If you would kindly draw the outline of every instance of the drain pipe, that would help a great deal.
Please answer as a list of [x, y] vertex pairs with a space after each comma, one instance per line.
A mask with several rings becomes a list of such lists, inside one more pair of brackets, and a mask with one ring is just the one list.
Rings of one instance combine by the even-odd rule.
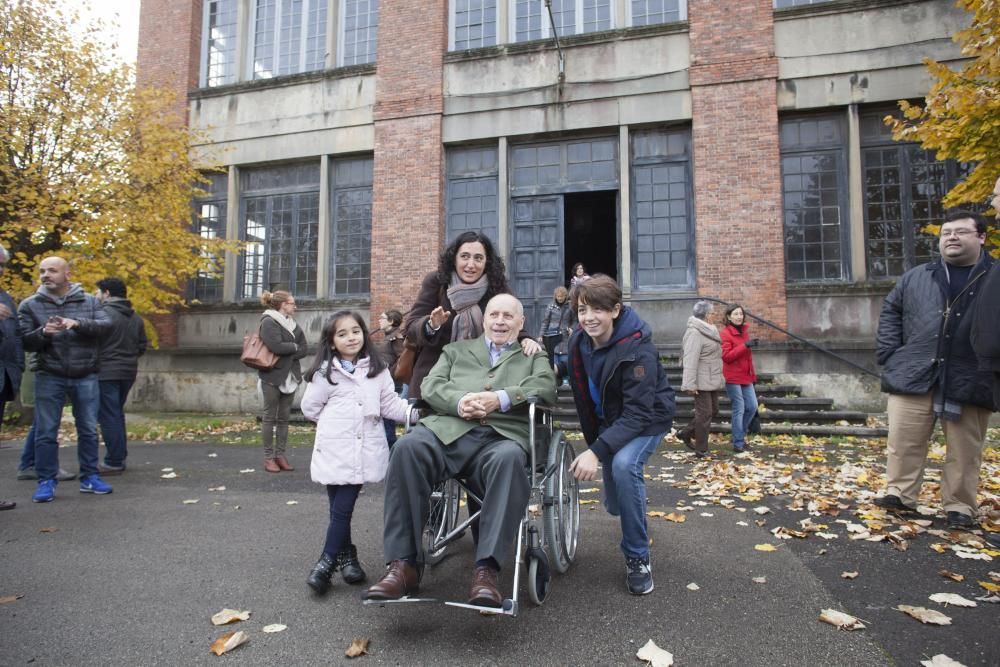
[[552, 35], [557, 48], [559, 69], [558, 76], [558, 84], [561, 87], [565, 80], [565, 61], [564, 54], [562, 50], [555, 24], [551, 4], [551, 0], [545, 0], [545, 4], [549, 18]]

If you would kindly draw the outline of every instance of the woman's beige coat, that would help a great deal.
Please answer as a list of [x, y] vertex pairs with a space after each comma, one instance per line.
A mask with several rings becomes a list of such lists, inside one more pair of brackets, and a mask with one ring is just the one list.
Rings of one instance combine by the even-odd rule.
[[725, 383], [723, 372], [721, 337], [719, 332], [715, 326], [691, 315], [688, 321], [682, 344], [682, 364], [683, 368], [682, 391], [716, 391], [724, 389]]

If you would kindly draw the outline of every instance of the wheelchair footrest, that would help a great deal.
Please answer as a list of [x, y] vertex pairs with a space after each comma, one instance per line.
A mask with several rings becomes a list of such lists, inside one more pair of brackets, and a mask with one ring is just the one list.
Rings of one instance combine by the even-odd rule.
[[434, 598], [422, 598], [405, 596], [399, 599], [391, 600], [367, 599], [361, 600], [366, 607], [370, 605], [383, 606], [389, 604], [412, 603], [437, 603], [441, 600]]
[[487, 615], [496, 615], [517, 616], [517, 606], [516, 602], [510, 599], [504, 599], [502, 607], [490, 607], [457, 602], [445, 602], [445, 606], [450, 606], [478, 611], [482, 614]]

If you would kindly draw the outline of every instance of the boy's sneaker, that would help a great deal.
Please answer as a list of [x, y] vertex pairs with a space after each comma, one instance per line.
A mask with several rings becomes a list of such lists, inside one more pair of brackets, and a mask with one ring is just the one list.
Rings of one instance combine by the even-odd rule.
[[651, 571], [651, 566], [648, 558], [626, 557], [626, 581], [629, 592], [634, 595], [644, 595], [653, 591], [654, 587]]
[[17, 472], [17, 480], [37, 480], [38, 476], [34, 466], [30, 466], [25, 468], [19, 468]]
[[54, 490], [57, 483], [55, 480], [40, 480], [36, 490], [32, 497], [32, 501], [35, 503], [40, 503], [51, 502], [54, 498]]
[[91, 493], [99, 495], [103, 495], [112, 493], [112, 487], [101, 479], [97, 473], [88, 475], [82, 477], [80, 481], [80, 493]]

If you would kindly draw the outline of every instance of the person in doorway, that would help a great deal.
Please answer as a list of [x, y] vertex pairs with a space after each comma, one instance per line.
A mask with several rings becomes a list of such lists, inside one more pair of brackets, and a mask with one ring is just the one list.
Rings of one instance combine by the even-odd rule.
[[710, 302], [700, 300], [694, 305], [692, 316], [688, 318], [687, 327], [682, 342], [682, 359], [683, 373], [681, 390], [694, 397], [694, 415], [692, 420], [675, 435], [701, 459], [708, 454], [708, 439], [712, 419], [718, 415], [718, 397], [725, 384], [722, 368], [722, 341], [716, 326], [707, 321], [714, 308]]
[[916, 513], [929, 444], [936, 421], [940, 420], [947, 451], [941, 474], [941, 497], [949, 530], [972, 529], [977, 525], [977, 491], [983, 447], [991, 411], [995, 410], [990, 372], [980, 369], [970, 340], [977, 309], [982, 305], [982, 285], [994, 262], [983, 248], [986, 237], [985, 217], [960, 209], [947, 214], [940, 230], [940, 258], [907, 271], [897, 282], [883, 303], [878, 325], [876, 358], [882, 369], [882, 390], [889, 394], [887, 411], [889, 424], [885, 494], [875, 500], [877, 505], [898, 514]]
[[127, 297], [127, 287], [121, 279], [109, 277], [97, 282], [97, 295], [111, 321], [111, 329], [101, 342], [99, 376], [100, 402], [98, 421], [106, 449], [105, 460], [98, 468], [103, 475], [121, 474], [126, 469], [127, 447], [127, 434], [124, 408], [130, 391], [137, 377], [139, 357], [145, 353], [148, 343], [143, 320], [133, 309]]
[[554, 289], [553, 302], [547, 306], [540, 328], [538, 340], [545, 348], [556, 374], [557, 385], [561, 385], [567, 371], [567, 343], [572, 332], [572, 308], [568, 298], [569, 292], [565, 287], [559, 286]]
[[571, 271], [570, 290], [588, 280], [592, 277], [588, 274], [583, 263], [579, 263], [574, 264]]
[[[24, 355], [22, 337], [16, 319], [17, 309], [11, 296], [0, 287], [0, 429], [2, 431], [6, 404], [14, 400], [18, 394], [22, 374], [24, 370]], [[0, 245], [0, 276], [2, 276], [10, 257], [7, 249]], [[17, 504], [12, 501], [0, 500], [0, 510], [13, 509]]]
[[264, 291], [260, 298], [261, 303], [267, 307], [260, 319], [260, 337], [266, 347], [279, 358], [274, 368], [258, 371], [260, 389], [263, 397], [262, 428], [262, 440], [264, 452], [264, 471], [272, 473], [294, 470], [286, 458], [286, 451], [291, 407], [295, 393], [302, 380], [300, 361], [307, 353], [307, 345], [303, 329], [293, 320], [297, 305], [294, 297], [288, 291], [278, 290], [274, 292]]
[[308, 576], [307, 583], [317, 594], [327, 593], [333, 573], [339, 570], [345, 583], [356, 584], [366, 579], [351, 538], [351, 517], [362, 484], [379, 482], [383, 479], [388, 464], [389, 452], [381, 420], [403, 421], [407, 418], [408, 402], [396, 394], [393, 381], [381, 355], [377, 352], [362, 318], [356, 313], [344, 310], [334, 314], [324, 326], [316, 356], [305, 376], [308, 383], [301, 403], [303, 415], [317, 424], [311, 467], [311, 480], [326, 486], [329, 502], [330, 519], [321, 556]]
[[757, 345], [757, 339], [750, 339], [750, 329], [742, 306], [735, 304], [726, 309], [723, 320], [724, 326], [721, 335], [723, 370], [725, 381], [725, 388], [731, 404], [731, 429], [732, 445], [735, 452], [740, 453], [746, 449], [746, 435], [751, 422], [757, 410], [758, 404], [754, 386], [756, 376], [751, 349]]
[[630, 308], [622, 303], [622, 293], [617, 283], [608, 276], [599, 274], [574, 289], [572, 301], [580, 325], [569, 341], [570, 376], [577, 411], [588, 448], [574, 459], [569, 470], [580, 481], [595, 481], [599, 462], [603, 473], [603, 504], [609, 513], [620, 518], [622, 537], [620, 547], [625, 557], [627, 590], [634, 595], [646, 595], [654, 589], [647, 527], [644, 465], [670, 429], [675, 411], [675, 397], [653, 341], [651, 328]]

